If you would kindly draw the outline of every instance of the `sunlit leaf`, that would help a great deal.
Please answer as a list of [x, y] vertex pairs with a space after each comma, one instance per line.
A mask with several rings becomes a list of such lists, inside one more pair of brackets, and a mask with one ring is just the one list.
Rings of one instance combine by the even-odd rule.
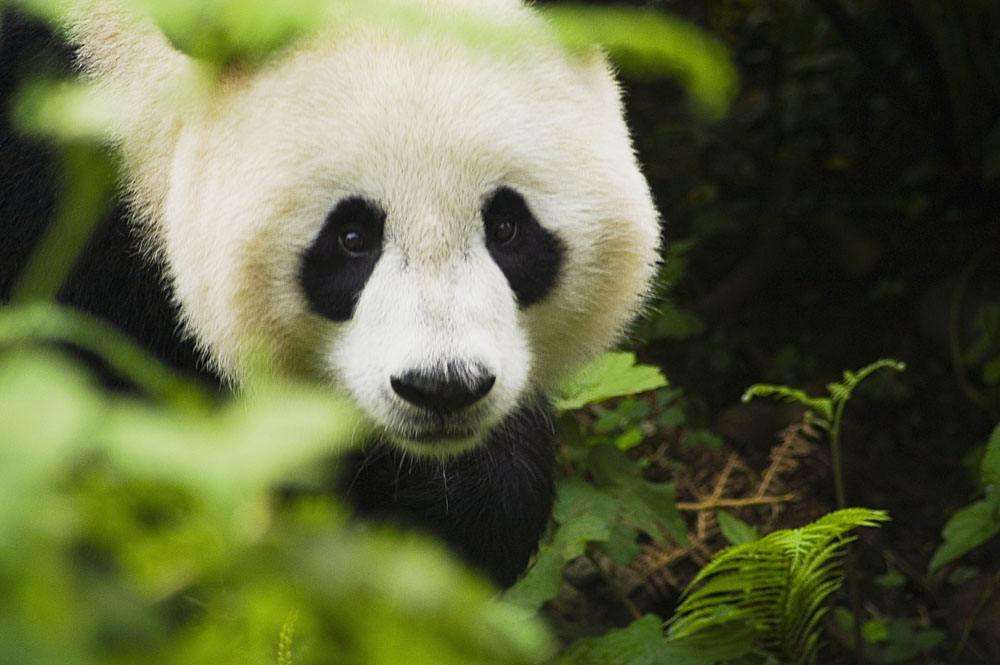
[[581, 370], [575, 375], [563, 383], [553, 396], [553, 404], [556, 409], [564, 411], [577, 409], [589, 404], [603, 401], [615, 397], [637, 394], [665, 386], [667, 382], [658, 367], [636, 364], [635, 354], [624, 352], [613, 352], [605, 354]]

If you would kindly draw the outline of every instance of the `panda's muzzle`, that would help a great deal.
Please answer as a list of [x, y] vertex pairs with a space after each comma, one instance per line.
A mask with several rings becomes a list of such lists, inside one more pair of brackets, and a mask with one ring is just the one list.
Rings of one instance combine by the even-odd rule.
[[391, 377], [390, 381], [393, 391], [406, 402], [439, 416], [446, 416], [464, 410], [484, 398], [494, 386], [497, 377], [480, 365], [469, 365], [450, 363], [443, 367], [428, 369], [410, 370], [400, 375]]

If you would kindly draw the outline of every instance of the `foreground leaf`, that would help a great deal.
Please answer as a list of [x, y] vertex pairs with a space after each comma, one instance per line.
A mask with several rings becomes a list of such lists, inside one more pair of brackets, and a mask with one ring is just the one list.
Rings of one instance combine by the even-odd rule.
[[699, 107], [711, 117], [718, 118], [724, 115], [737, 90], [738, 74], [724, 46], [692, 24], [658, 12], [625, 7], [565, 6], [544, 7], [543, 13], [556, 29], [562, 41], [569, 46], [586, 46], [597, 43], [612, 53], [619, 65], [633, 74], [646, 75], [665, 72], [677, 75], [688, 88]]

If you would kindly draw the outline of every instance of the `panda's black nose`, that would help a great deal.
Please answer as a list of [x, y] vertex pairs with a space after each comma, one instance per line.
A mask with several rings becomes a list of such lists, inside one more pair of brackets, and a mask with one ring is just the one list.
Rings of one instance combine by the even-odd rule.
[[469, 367], [450, 365], [443, 369], [412, 370], [391, 378], [390, 382], [393, 389], [401, 398], [412, 404], [440, 415], [454, 413], [472, 405], [487, 395], [495, 384], [495, 376], [480, 366]]

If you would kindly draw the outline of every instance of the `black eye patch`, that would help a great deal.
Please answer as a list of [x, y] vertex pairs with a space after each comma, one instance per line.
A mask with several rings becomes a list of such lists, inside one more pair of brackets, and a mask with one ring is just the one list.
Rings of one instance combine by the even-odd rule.
[[522, 309], [541, 301], [551, 290], [557, 281], [565, 252], [563, 244], [559, 238], [542, 227], [532, 213], [525, 199], [516, 191], [508, 187], [501, 187], [489, 197], [482, 210], [488, 251], [505, 276]]
[[314, 312], [334, 321], [346, 321], [352, 317], [357, 300], [381, 255], [385, 219], [386, 215], [378, 205], [359, 197], [342, 200], [328, 216], [321, 232], [302, 256], [299, 278], [310, 306]]

